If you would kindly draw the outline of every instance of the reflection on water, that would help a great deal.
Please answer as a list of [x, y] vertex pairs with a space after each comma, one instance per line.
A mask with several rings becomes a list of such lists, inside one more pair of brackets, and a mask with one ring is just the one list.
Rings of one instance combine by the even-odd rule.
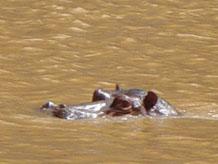
[[[39, 1], [33, 0], [27, 1], [22, 0], [18, 1], [2, 1], [0, 13], [0, 104], [2, 108], [0, 116], [1, 139], [0, 162], [13, 163], [50, 163], [71, 163], [75, 161], [79, 163], [86, 162], [106, 162], [159, 163], [160, 161], [178, 163], [215, 163], [218, 159], [217, 153], [218, 148], [217, 131], [218, 105], [217, 101], [218, 93], [218, 72], [217, 68], [218, 58], [217, 1], [152, 1], [121, 1], [123, 2], [97, 0], [88, 2], [64, 0], [60, 1]], [[92, 121], [65, 121], [47, 116], [38, 112], [37, 108], [47, 100], [52, 100], [58, 103], [77, 103], [90, 100], [91, 94], [96, 87], [113, 88], [115, 83], [120, 83], [124, 88], [136, 87], [146, 89], [153, 89], [176, 106], [185, 116], [181, 118], [162, 119], [138, 118], [120, 118], [105, 120], [100, 119]]]

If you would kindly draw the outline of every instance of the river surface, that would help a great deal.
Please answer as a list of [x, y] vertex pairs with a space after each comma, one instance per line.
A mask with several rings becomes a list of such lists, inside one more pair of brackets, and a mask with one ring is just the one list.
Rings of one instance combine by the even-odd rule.
[[[177, 0], [120, 0], [95, 0], [89, 1], [73, 0], [0, 0], [0, 105], [1, 109], [0, 118], [0, 163], [17, 163], [21, 164], [54, 163], [182, 163], [193, 164], [218, 163], [218, 0], [185, 0], [181, 1]], [[38, 108], [46, 101], [51, 100], [57, 103], [78, 103], [90, 101], [92, 93], [95, 88], [113, 89], [116, 82], [125, 88], [139, 88], [156, 91], [160, 96], [172, 103], [184, 116], [177, 118], [159, 118], [121, 117], [105, 119], [68, 121], [59, 119], [39, 112]]]

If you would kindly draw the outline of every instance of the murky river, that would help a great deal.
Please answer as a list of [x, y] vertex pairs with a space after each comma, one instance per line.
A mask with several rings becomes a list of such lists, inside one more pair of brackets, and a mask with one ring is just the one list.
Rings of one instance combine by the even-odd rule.
[[[206, 1], [202, 0], [183, 1], [175, 0], [137, 0], [133, 1], [129, 0], [118, 1], [95, 0], [91, 1], [71, 0], [0, 0], [0, 108], [0, 163], [144, 163], [218, 163], [218, 157], [218, 4], [217, 0]], [[41, 113], [37, 110], [40, 105], [49, 100], [59, 103], [76, 103], [90, 101], [92, 93], [95, 88], [103, 88], [112, 89], [115, 83], [119, 83], [124, 88], [136, 87], [155, 91], [174, 105], [184, 116], [180, 118], [159, 119], [143, 118], [122, 118], [70, 121], [58, 119]]]

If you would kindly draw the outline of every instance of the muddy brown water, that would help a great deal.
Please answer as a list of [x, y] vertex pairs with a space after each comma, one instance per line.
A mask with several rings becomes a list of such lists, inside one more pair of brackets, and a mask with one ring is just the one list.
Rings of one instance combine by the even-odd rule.
[[[51, 1], [28, 0], [0, 0], [0, 108], [0, 163], [144, 163], [218, 163], [218, 157], [218, 29], [218, 0], [209, 1], [199, 0], [188, 1], [170, 0], [163, 1], [159, 0], [111, 1], [100, 0], [86, 1], [57, 0]], [[59, 119], [40, 113], [37, 109], [41, 104], [49, 100], [59, 103], [77, 103], [90, 101], [92, 92], [96, 88], [102, 88], [113, 89], [115, 82], [126, 88], [141, 88], [155, 91], [174, 105], [183, 113], [183, 117], [175, 118], [135, 118], [127, 117], [108, 119], [69, 121]]]

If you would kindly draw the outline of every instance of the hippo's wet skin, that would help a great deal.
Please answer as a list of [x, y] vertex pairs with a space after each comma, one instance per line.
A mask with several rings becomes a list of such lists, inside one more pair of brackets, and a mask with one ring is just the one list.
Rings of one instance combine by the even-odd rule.
[[117, 85], [115, 90], [109, 91], [101, 89], [95, 90], [93, 94], [92, 102], [82, 104], [74, 105], [65, 105], [63, 104], [57, 105], [52, 102], [48, 102], [41, 107], [42, 110], [49, 111], [55, 116], [61, 118], [74, 120], [76, 119], [95, 118], [109, 115], [110, 116], [120, 116], [128, 114], [133, 115], [142, 115], [147, 116], [145, 115], [156, 116], [174, 116], [179, 114], [168, 102], [161, 98], [157, 96], [154, 92], [150, 91], [146, 92], [140, 89], [132, 89], [126, 90], [122, 89]]
[[57, 105], [52, 102], [48, 102], [41, 107], [42, 110], [48, 111], [52, 112], [53, 115], [60, 118], [75, 120], [77, 119], [94, 118], [98, 117], [104, 114], [104, 108], [108, 107], [105, 101], [97, 101], [99, 102], [94, 102], [81, 104], [75, 105], [67, 105], [63, 104]]

